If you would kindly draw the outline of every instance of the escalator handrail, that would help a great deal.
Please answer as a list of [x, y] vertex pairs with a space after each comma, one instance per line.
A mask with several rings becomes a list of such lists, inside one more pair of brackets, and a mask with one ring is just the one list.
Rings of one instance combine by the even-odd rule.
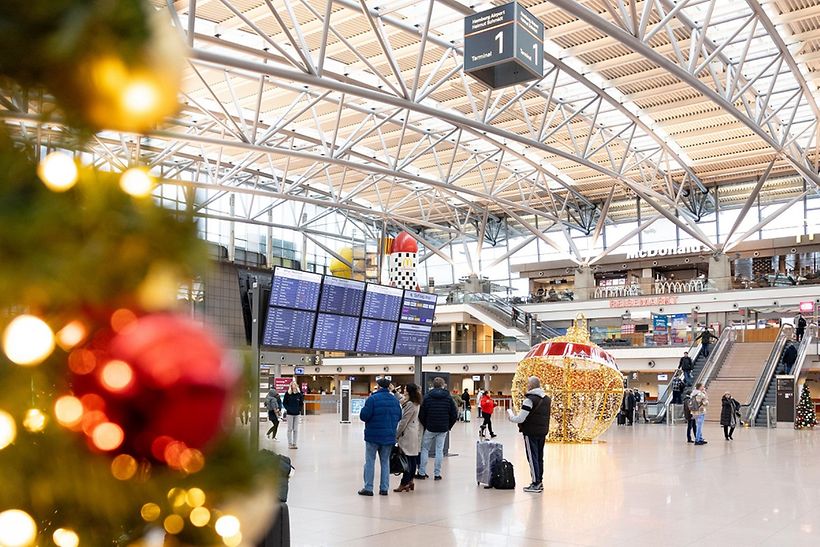
[[736, 330], [732, 327], [727, 327], [721, 334], [713, 350], [708, 357], [705, 365], [694, 382], [694, 386], [700, 383], [706, 385], [712, 376], [718, 362], [722, 362], [723, 354], [733, 344], [736, 339]]
[[[670, 387], [665, 391], [662, 399], [650, 404], [655, 406], [662, 405], [662, 410], [658, 411], [655, 416], [655, 422], [658, 423], [662, 422], [665, 418], [671, 403], [671, 385], [675, 378], [680, 378], [684, 376], [682, 369], [678, 367], [675, 372], [669, 384]], [[700, 345], [698, 342], [698, 337], [695, 336], [692, 343], [686, 351], [688, 353], [695, 355], [695, 361], [700, 351]], [[697, 348], [696, 352], [692, 351]]]
[[743, 406], [747, 408], [746, 420], [750, 423], [753, 423], [759, 411], [772, 378], [779, 363], [786, 343], [793, 333], [793, 327], [785, 323], [780, 329], [767, 360], [763, 372], [758, 379], [748, 404]]
[[799, 379], [802, 373], [803, 364], [807, 356], [809, 346], [812, 339], [818, 336], [818, 325], [813, 323], [807, 326], [806, 331], [801, 341], [798, 351], [798, 355], [791, 373], [794, 377], [795, 392], [798, 388]]

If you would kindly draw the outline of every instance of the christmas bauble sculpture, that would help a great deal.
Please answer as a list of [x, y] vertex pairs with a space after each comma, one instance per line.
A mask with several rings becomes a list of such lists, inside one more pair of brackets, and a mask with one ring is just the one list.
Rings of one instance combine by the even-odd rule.
[[520, 406], [526, 392], [527, 381], [530, 376], [538, 376], [544, 390], [551, 399], [551, 417], [548, 441], [565, 443], [590, 442], [607, 430], [616, 417], [621, 405], [624, 391], [623, 378], [612, 356], [590, 341], [586, 318], [580, 314], [566, 335], [554, 338], [534, 346], [517, 366], [512, 385], [513, 406], [516, 412], [520, 411]]

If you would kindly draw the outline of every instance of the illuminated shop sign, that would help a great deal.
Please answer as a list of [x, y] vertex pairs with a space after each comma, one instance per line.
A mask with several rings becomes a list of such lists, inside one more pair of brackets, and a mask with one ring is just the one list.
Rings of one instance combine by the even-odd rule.
[[651, 296], [645, 297], [627, 298], [609, 301], [609, 308], [629, 308], [648, 307], [677, 304], [678, 300], [678, 296]]
[[644, 250], [645, 249], [640, 249], [628, 252], [626, 258], [631, 259], [649, 258], [669, 256], [688, 254], [695, 254], [704, 252], [707, 250], [705, 246], [701, 245], [686, 245], [682, 246], [675, 246]]

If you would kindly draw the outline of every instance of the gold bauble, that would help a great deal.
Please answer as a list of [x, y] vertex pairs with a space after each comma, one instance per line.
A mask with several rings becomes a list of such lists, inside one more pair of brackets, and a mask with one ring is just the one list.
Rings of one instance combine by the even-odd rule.
[[530, 376], [538, 377], [544, 390], [551, 400], [551, 417], [548, 441], [568, 443], [590, 442], [607, 430], [617, 416], [622, 402], [624, 390], [623, 379], [612, 356], [590, 341], [586, 318], [580, 314], [566, 335], [554, 338], [534, 346], [517, 367], [512, 386], [513, 407], [518, 413], [527, 389], [527, 381]]
[[[341, 260], [334, 257], [330, 261], [329, 268], [332, 276], [350, 279], [352, 278], [352, 270], [350, 266]], [[345, 247], [339, 250], [338, 255], [352, 264], [354, 255], [352, 247]]]

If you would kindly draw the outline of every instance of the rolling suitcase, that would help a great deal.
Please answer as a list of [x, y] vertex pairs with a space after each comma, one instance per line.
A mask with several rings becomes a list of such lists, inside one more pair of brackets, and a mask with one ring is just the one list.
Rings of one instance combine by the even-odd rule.
[[503, 460], [503, 446], [500, 442], [492, 441], [478, 441], [476, 444], [476, 478], [477, 484], [481, 484], [490, 485], [492, 476], [492, 470], [495, 465]]
[[626, 417], [625, 413], [621, 412], [619, 412], [617, 416], [617, 425], [625, 425], [626, 421]]
[[465, 410], [463, 413], [463, 415], [464, 421], [469, 423], [471, 420], [471, 411], [469, 410]]

